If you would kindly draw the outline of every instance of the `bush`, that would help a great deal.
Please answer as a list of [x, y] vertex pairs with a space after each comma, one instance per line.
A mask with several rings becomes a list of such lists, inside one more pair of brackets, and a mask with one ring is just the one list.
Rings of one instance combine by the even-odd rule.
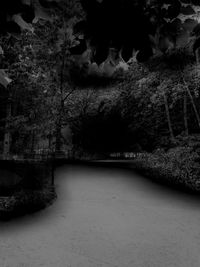
[[142, 154], [134, 161], [135, 169], [142, 171], [146, 175], [161, 182], [163, 182], [180, 187], [180, 186], [194, 191], [200, 191], [200, 171], [199, 154], [195, 151], [194, 151], [193, 147], [187, 147], [183, 146], [181, 147], [176, 147], [171, 149], [166, 152], [162, 149], [156, 150], [153, 154], [147, 153]]
[[20, 216], [25, 214], [34, 212], [44, 208], [52, 204], [56, 197], [56, 195], [54, 187], [48, 186], [47, 186], [41, 190], [28, 190], [22, 189], [19, 191], [15, 192], [12, 196], [4, 197], [0, 197], [0, 220], [5, 220], [10, 219], [14, 217]]

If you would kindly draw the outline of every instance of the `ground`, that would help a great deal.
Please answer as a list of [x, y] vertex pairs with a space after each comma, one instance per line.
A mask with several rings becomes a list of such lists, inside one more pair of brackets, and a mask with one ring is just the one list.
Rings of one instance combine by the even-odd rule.
[[200, 198], [176, 191], [154, 183], [138, 175], [133, 170], [99, 167], [70, 165], [59, 168], [56, 173], [56, 184], [58, 199], [54, 205], [43, 211], [9, 222], [1, 222], [0, 227], [0, 267], [36, 267], [40, 266], [51, 267], [163, 267], [200, 267], [200, 261], [200, 214], [199, 210]]

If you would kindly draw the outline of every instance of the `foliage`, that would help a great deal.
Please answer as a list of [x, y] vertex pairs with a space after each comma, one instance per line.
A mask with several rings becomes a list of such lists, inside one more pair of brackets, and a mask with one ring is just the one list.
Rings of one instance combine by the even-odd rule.
[[[75, 39], [72, 33], [73, 24], [78, 20], [82, 13], [78, 4], [78, 1], [74, 0], [63, 3], [51, 12], [51, 20], [43, 19], [38, 20], [34, 25], [34, 33], [26, 28], [17, 39], [12, 36], [7, 35], [0, 38], [4, 48], [1, 64], [2, 69], [6, 69], [9, 76], [12, 81], [7, 91], [8, 96], [11, 101], [12, 108], [11, 113], [6, 119], [6, 126], [12, 136], [12, 152], [17, 153], [23, 153], [24, 149], [28, 148], [33, 150], [38, 137], [51, 139], [49, 144], [52, 148], [52, 140], [56, 133], [62, 129], [62, 125], [66, 125], [66, 113], [65, 102], [70, 94], [73, 90], [73, 86], [70, 79], [69, 68], [71, 62], [69, 48], [74, 45]], [[7, 82], [11, 81], [6, 77]], [[57, 140], [62, 137], [58, 136]]]
[[47, 20], [51, 21], [51, 13], [52, 9], [56, 7], [55, 2], [62, 2], [58, 0], [54, 2], [50, 0], [38, 1], [40, 0], [18, 0], [14, 1], [8, 0], [5, 1], [3, 0], [1, 4], [1, 25], [0, 32], [2, 33], [6, 33], [6, 32], [10, 33], [14, 35], [19, 34], [23, 29], [34, 31], [33, 25], [30, 23], [35, 23], [40, 19]]
[[[200, 5], [198, 1], [170, 0], [146, 0], [140, 1], [136, 0], [128, 1], [124, 0], [108, 1], [104, 0], [100, 1], [85, 1], [81, 1], [83, 7], [86, 12], [86, 17], [84, 21], [78, 22], [75, 31], [84, 34], [85, 38], [90, 40], [90, 45], [95, 51], [93, 59], [98, 65], [105, 61], [110, 47], [115, 47], [118, 51], [121, 49], [120, 53], [123, 59], [127, 62], [133, 55], [133, 47], [138, 53], [136, 57], [139, 62], [145, 62], [154, 54], [162, 53], [166, 54], [179, 49], [187, 49], [191, 51], [199, 48], [199, 28], [200, 16], [199, 18]], [[110, 18], [112, 13], [112, 20]]]
[[[94, 149], [104, 149], [118, 151], [130, 151], [139, 145], [143, 150], [152, 151], [158, 147], [163, 147], [166, 149], [177, 145], [179, 135], [183, 135], [194, 134], [199, 131], [198, 119], [199, 109], [199, 74], [198, 69], [188, 55], [180, 51], [180, 55], [172, 55], [177, 57], [176, 65], [171, 57], [156, 57], [145, 64], [132, 64], [130, 69], [118, 83], [114, 84], [115, 91], [118, 92], [116, 98], [112, 93], [111, 85], [104, 91], [109, 90], [107, 102], [97, 94], [96, 104], [92, 104], [93, 100], [88, 101], [89, 110], [87, 109], [84, 116], [78, 111], [82, 104], [74, 105], [76, 100], [70, 107], [77, 116], [75, 120], [71, 123], [74, 136], [74, 142], [80, 142], [87, 149], [89, 144]], [[184, 54], [187, 60], [182, 60]], [[79, 98], [79, 93], [75, 93], [77, 98]]]
[[[200, 7], [197, 1], [188, 2], [190, 1], [181, 1], [183, 0], [169, 1], [164, 0], [162, 1], [148, 1], [147, 13], [153, 23], [157, 33], [154, 36], [154, 42], [158, 47], [161, 51], [165, 51], [175, 48], [186, 47], [190, 45], [191, 39], [191, 34], [199, 22], [199, 13]], [[195, 37], [199, 37], [198, 35]]]
[[175, 137], [182, 133], [194, 133], [199, 131], [199, 91], [199, 74], [198, 69], [195, 64], [188, 60], [187, 62], [174, 65], [171, 64], [171, 59], [164, 57], [156, 57], [147, 64], [143, 65], [139, 64], [135, 64], [133, 68], [125, 78], [124, 82], [120, 84], [122, 92], [119, 98], [119, 105], [123, 118], [129, 121], [129, 127], [136, 139], [144, 149], [151, 150], [158, 146], [163, 145], [167, 147], [171, 144], [176, 143]]
[[56, 197], [55, 189], [52, 187], [47, 187], [47, 186], [41, 190], [24, 190], [16, 191], [12, 196], [1, 198], [0, 196], [0, 220], [8, 220], [29, 213], [35, 212], [41, 209], [43, 209], [52, 204]]
[[176, 186], [179, 188], [183, 188], [199, 192], [200, 190], [200, 171], [199, 158], [200, 154], [195, 151], [192, 147], [184, 146], [178, 146], [173, 148], [166, 152], [161, 149], [157, 149], [154, 153], [150, 154], [146, 153], [147, 154], [141, 154], [133, 161], [133, 165], [134, 165], [136, 169], [140, 171], [152, 179], [156, 179], [158, 182]]

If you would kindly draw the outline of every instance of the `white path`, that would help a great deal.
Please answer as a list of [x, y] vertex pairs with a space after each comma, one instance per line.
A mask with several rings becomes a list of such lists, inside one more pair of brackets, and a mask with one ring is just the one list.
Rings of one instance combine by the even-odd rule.
[[56, 179], [58, 198], [54, 205], [43, 211], [14, 221], [0, 224], [0, 267], [36, 267], [40, 266], [51, 267], [158, 267], [200, 267], [200, 198], [190, 196], [186, 194], [170, 190], [149, 181], [127, 170], [74, 166], [60, 167], [56, 174]]

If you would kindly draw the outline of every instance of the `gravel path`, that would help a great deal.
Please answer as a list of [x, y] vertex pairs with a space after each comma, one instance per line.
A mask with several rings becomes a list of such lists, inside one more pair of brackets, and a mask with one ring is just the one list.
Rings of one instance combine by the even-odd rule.
[[57, 170], [56, 177], [58, 200], [49, 208], [38, 213], [9, 222], [0, 223], [0, 267], [36, 267], [40, 266], [51, 267], [174, 267], [200, 267], [200, 198], [177, 192], [153, 183], [129, 170], [112, 169], [100, 167], [66, 166]]

